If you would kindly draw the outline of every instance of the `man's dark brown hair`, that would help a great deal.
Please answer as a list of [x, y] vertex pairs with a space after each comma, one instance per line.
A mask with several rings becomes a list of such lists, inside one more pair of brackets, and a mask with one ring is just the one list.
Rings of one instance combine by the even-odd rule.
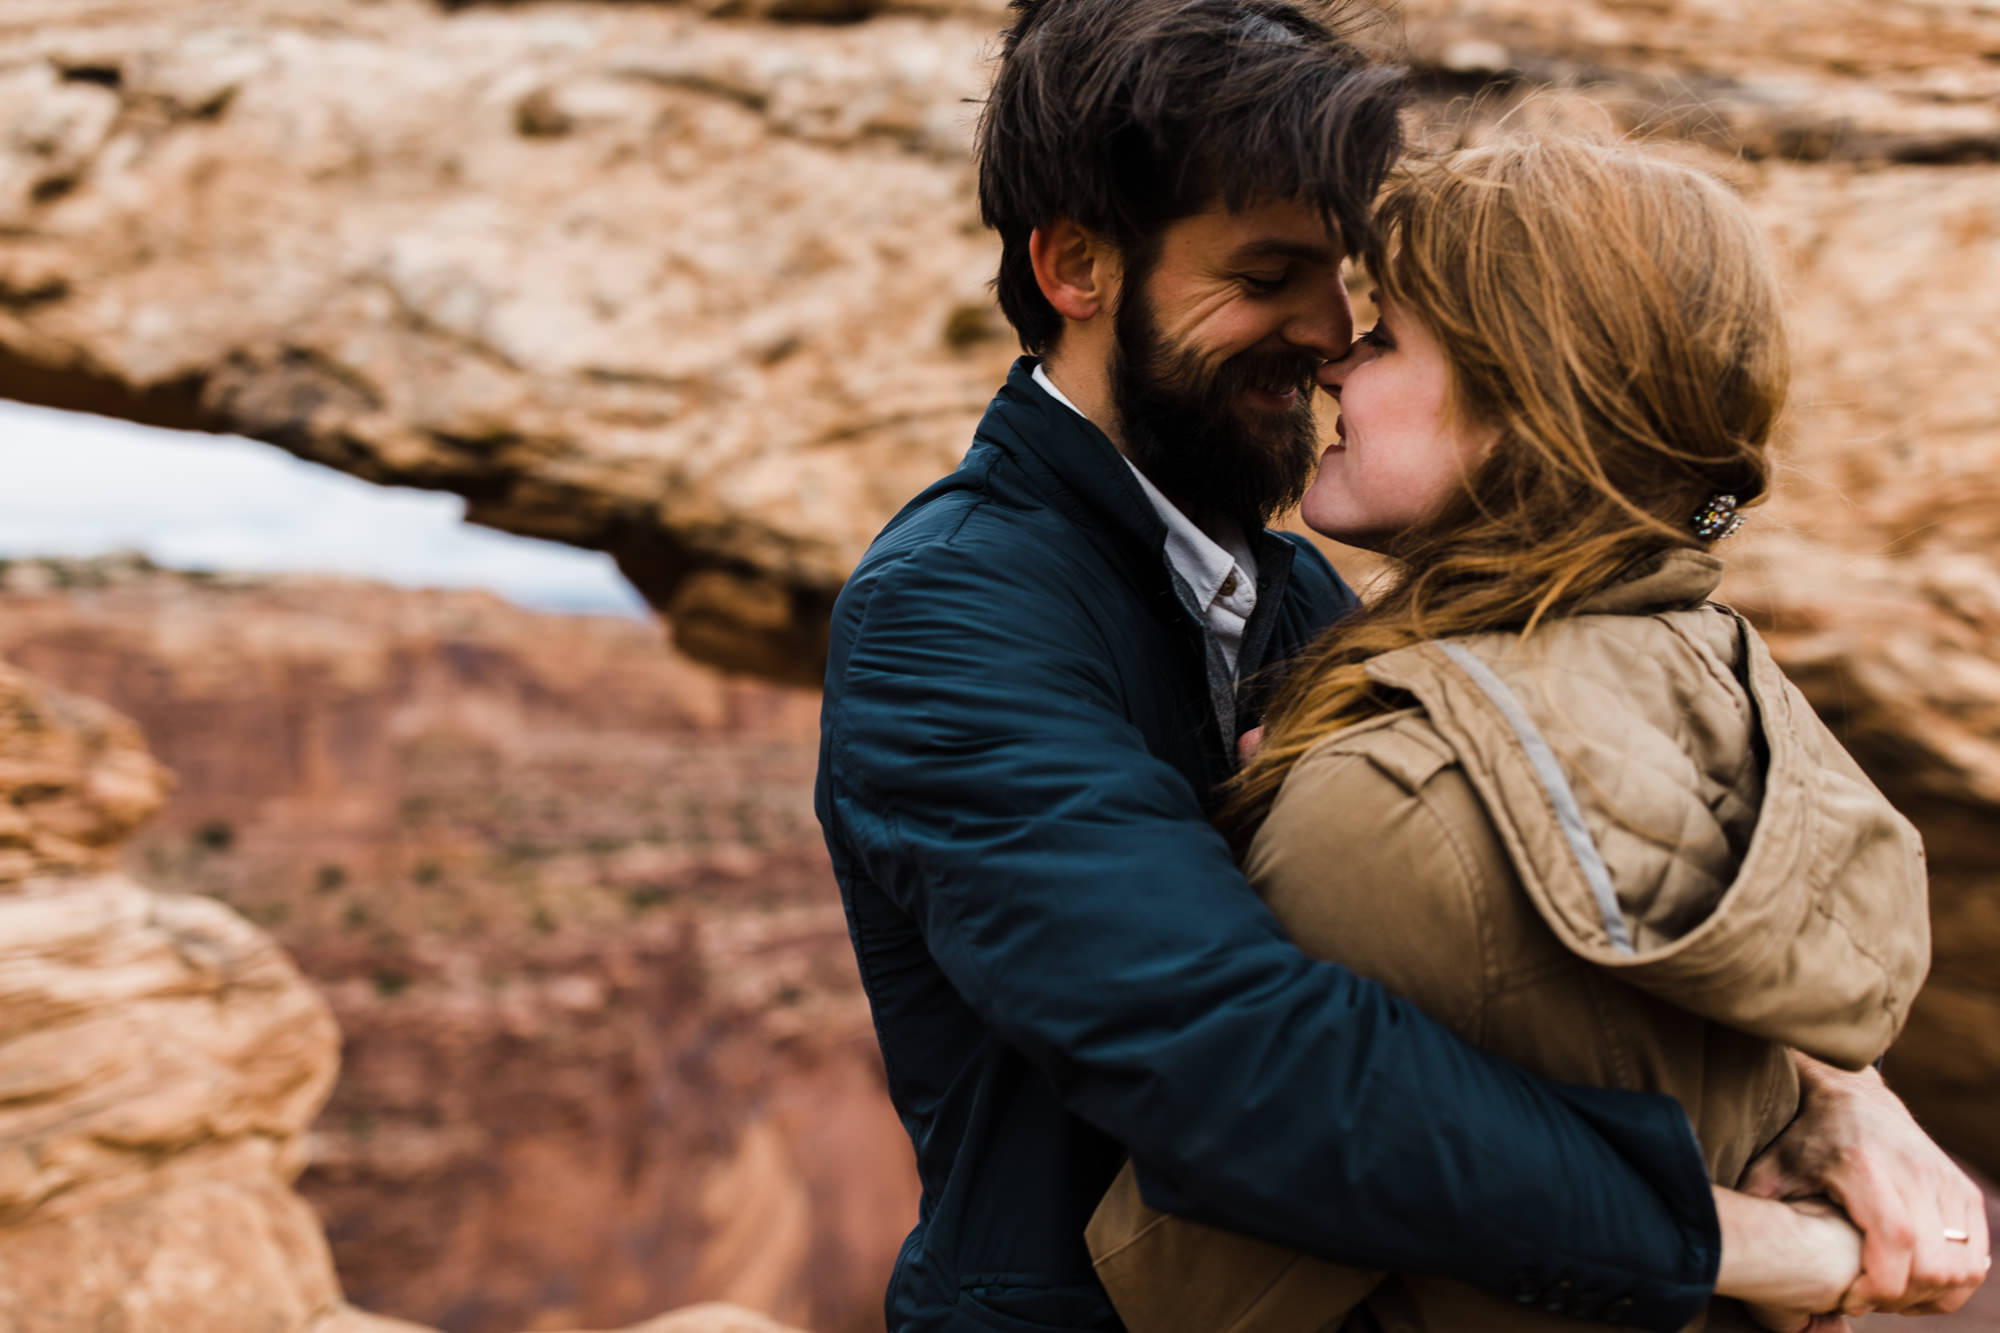
[[1150, 266], [1150, 244], [1167, 224], [1220, 204], [1235, 211], [1264, 200], [1300, 200], [1320, 210], [1353, 254], [1365, 246], [1372, 198], [1402, 146], [1398, 117], [1403, 95], [1400, 72], [1370, 61], [1350, 40], [1361, 8], [1338, 0], [1013, 0], [1015, 16], [978, 132], [979, 194], [983, 219], [1003, 238], [997, 291], [1000, 304], [1028, 352], [1047, 352], [1061, 334], [1061, 317], [1040, 293], [1029, 257], [1029, 234], [1061, 215], [1110, 240], [1128, 257], [1128, 271], [1141, 275]]

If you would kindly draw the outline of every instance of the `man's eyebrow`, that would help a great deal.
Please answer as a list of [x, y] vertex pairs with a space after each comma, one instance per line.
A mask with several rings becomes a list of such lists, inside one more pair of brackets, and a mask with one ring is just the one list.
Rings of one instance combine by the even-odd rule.
[[1338, 262], [1339, 256], [1331, 246], [1273, 238], [1267, 238], [1245, 244], [1234, 252], [1233, 259], [1238, 263], [1261, 259], [1288, 259], [1318, 264]]

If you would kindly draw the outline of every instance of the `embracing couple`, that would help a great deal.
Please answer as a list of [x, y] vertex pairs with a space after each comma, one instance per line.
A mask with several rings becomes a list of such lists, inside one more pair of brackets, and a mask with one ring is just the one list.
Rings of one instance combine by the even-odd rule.
[[[1579, 1320], [1652, 1329], [1834, 1326], [1839, 1311], [1956, 1309], [1984, 1275], [1988, 1242], [1979, 1195], [1915, 1126], [1876, 1073], [1928, 965], [1925, 885], [1919, 841], [1827, 733], [1746, 623], [1710, 598], [1723, 565], [1712, 549], [1767, 490], [1788, 365], [1772, 265], [1744, 208], [1712, 178], [1629, 147], [1519, 138], [1400, 167], [1398, 75], [1365, 59], [1310, 0], [1017, 0], [979, 137], [981, 208], [1003, 241], [998, 296], [1026, 349], [955, 472], [909, 503], [871, 546], [834, 612], [817, 800], [898, 1111], [914, 1142], [923, 1196], [886, 1299], [890, 1333], [1231, 1333], [1564, 1328]], [[1312, 545], [1264, 525], [1296, 501], [1308, 526], [1392, 558], [1395, 583], [1363, 607]], [[1362, 260], [1382, 317], [1357, 339], [1341, 271]], [[1322, 391], [1340, 414], [1323, 458], [1312, 411]]]

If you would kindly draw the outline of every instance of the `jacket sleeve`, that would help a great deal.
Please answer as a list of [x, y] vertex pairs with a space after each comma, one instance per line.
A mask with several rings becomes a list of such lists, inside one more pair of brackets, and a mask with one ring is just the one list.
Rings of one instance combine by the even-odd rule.
[[1130, 1148], [1148, 1204], [1357, 1266], [1452, 1276], [1499, 1295], [1660, 1330], [1681, 1328], [1709, 1298], [1719, 1258], [1717, 1227], [1703, 1161], [1683, 1112], [1667, 1097], [1553, 1085], [1484, 1054], [1368, 981], [1299, 953], [1246, 884], [1186, 780], [1148, 750], [1126, 715], [1101, 628], [1075, 594], [979, 553], [942, 542], [873, 568], [848, 591], [831, 658], [826, 718], [830, 791], [846, 852], [918, 925], [935, 960], [981, 1019], [1044, 1071], [1072, 1111]]

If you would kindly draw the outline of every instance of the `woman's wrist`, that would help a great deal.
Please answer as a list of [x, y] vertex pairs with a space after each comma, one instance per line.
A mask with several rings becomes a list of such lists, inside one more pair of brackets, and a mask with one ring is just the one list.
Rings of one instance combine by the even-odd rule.
[[1716, 1187], [1715, 1200], [1723, 1242], [1716, 1294], [1758, 1305], [1817, 1312], [1834, 1310], [1860, 1272], [1861, 1236], [1840, 1211], [1827, 1204], [1791, 1203], [1763, 1199]]

